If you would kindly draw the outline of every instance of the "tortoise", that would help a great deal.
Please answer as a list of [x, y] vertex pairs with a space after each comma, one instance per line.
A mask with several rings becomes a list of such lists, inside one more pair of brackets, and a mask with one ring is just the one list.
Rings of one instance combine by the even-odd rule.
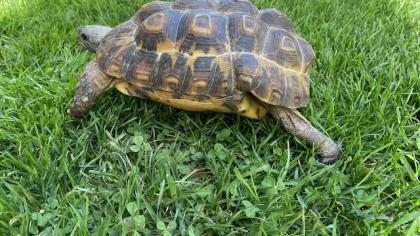
[[334, 141], [316, 129], [297, 109], [307, 105], [309, 98], [309, 81], [308, 72], [315, 56], [314, 51], [307, 41], [298, 35], [285, 15], [276, 9], [266, 9], [260, 10], [247, 0], [177, 0], [173, 2], [155, 1], [144, 5], [132, 18], [114, 28], [97, 25], [81, 26], [78, 31], [79, 41], [89, 50], [96, 53], [96, 59], [89, 63], [79, 81], [76, 89], [73, 103], [69, 110], [72, 115], [79, 118], [86, 114], [104, 91], [114, 87], [124, 94], [151, 100], [189, 111], [205, 111], [231, 113], [254, 119], [261, 119], [269, 112], [290, 132], [317, 147], [321, 163], [333, 163], [339, 158], [340, 152]]

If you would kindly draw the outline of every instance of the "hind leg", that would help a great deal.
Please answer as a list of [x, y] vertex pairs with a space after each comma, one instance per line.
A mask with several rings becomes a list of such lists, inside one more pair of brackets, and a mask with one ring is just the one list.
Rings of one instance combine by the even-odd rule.
[[100, 71], [95, 61], [89, 63], [86, 67], [84, 72], [79, 81], [76, 89], [74, 97], [74, 101], [68, 112], [74, 116], [79, 118], [85, 115], [91, 108], [95, 104], [98, 97], [106, 90], [112, 87], [114, 84], [115, 79], [106, 75]]
[[271, 113], [276, 119], [280, 121], [286, 130], [295, 135], [305, 140], [310, 144], [314, 146], [319, 147], [318, 153], [321, 158], [320, 159], [321, 162], [327, 164], [333, 163], [339, 158], [340, 152], [337, 146], [332, 139], [328, 137], [322, 133], [312, 126], [310, 122], [301, 115], [297, 110], [280, 107], [271, 106], [269, 109]]

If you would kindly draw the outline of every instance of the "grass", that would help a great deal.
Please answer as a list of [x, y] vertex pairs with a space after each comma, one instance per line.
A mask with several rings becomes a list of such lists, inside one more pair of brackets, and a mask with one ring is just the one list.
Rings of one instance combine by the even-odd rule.
[[233, 115], [183, 112], [163, 105], [128, 97], [112, 90], [103, 96], [90, 114], [82, 120], [74, 120], [66, 114], [76, 82], [85, 64], [94, 57], [80, 47], [75, 36], [77, 26], [86, 24], [116, 25], [131, 16], [144, 2], [108, 0], [0, 0], [0, 235], [117, 235], [121, 234], [232, 235], [415, 235], [420, 233], [420, 124], [420, 88], [419, 5], [413, 0], [388, 0], [368, 1], [358, 0], [274, 1], [262, 0], [254, 2], [259, 8], [276, 7], [288, 15], [299, 33], [313, 45], [317, 55], [316, 63], [311, 73], [311, 103], [302, 112], [318, 127], [339, 143], [343, 153], [341, 160], [330, 166], [317, 163], [314, 150], [284, 131], [271, 117], [261, 121], [255, 121]]

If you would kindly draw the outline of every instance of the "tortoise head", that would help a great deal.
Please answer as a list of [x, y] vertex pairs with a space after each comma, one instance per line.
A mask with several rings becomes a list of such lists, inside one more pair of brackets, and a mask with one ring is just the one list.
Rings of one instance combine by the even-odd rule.
[[102, 40], [112, 29], [112, 28], [106, 26], [94, 25], [90, 25], [86, 26], [83, 26], [79, 27], [78, 31], [78, 35], [80, 43], [87, 49], [92, 52], [96, 52]]

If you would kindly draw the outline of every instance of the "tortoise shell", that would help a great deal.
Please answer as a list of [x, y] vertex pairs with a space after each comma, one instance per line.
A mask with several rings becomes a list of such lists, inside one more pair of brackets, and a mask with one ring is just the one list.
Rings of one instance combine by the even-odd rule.
[[[98, 50], [96, 59], [100, 69], [108, 75], [121, 80], [115, 87], [125, 94], [151, 99], [187, 110], [208, 110], [225, 112], [242, 111], [250, 113], [242, 115], [258, 119], [265, 114], [263, 104], [293, 108], [305, 107], [309, 98], [309, 81], [307, 72], [314, 59], [314, 53], [310, 45], [294, 31], [293, 27], [284, 14], [274, 9], [259, 10], [247, 0], [178, 0], [174, 3], [157, 1], [146, 4], [129, 20], [113, 29], [103, 40]], [[253, 111], [248, 108], [258, 103]]]

